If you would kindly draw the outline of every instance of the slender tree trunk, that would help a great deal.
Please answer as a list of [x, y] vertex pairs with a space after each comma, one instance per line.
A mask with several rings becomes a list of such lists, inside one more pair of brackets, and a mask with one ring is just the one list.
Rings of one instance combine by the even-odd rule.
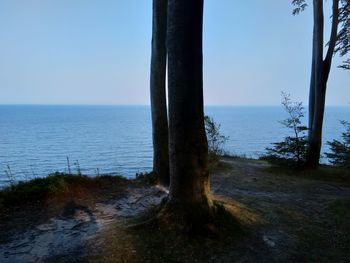
[[169, 107], [170, 164], [170, 191], [167, 205], [180, 207], [187, 216], [202, 219], [211, 213], [212, 203], [210, 196], [210, 188], [208, 166], [208, 145], [204, 125], [203, 94], [203, 70], [202, 47], [203, 0], [169, 0], [168, 19], [168, 73]]
[[309, 156], [308, 163], [309, 167], [314, 168], [318, 166], [321, 152], [322, 140], [322, 132], [325, 106], [326, 90], [325, 87], [316, 91], [315, 102], [315, 108], [313, 124], [312, 135], [309, 142]]
[[150, 85], [151, 109], [152, 113], [153, 149], [153, 171], [156, 173], [159, 183], [165, 186], [169, 186], [169, 162], [168, 139], [168, 125], [166, 99], [166, 67], [167, 51], [166, 47], [167, 17], [167, 10], [168, 0], [153, 0], [153, 21], [152, 44], [151, 70]]
[[322, 80], [323, 70], [323, 48], [324, 42], [323, 37], [324, 25], [323, 4], [323, 0], [313, 0], [313, 13], [314, 21], [313, 44], [313, 61], [312, 61], [314, 73], [311, 77], [311, 85], [313, 84], [315, 88], [310, 87], [310, 100], [311, 104], [309, 107], [313, 111], [309, 113], [311, 120], [311, 125], [309, 133], [309, 141], [308, 158], [307, 162], [309, 167], [314, 167], [318, 165], [319, 161], [321, 146], [322, 132], [323, 112], [324, 108], [321, 107], [322, 101], [320, 98], [321, 93], [320, 88]]
[[314, 85], [313, 112], [308, 113], [312, 115], [312, 126], [310, 127], [309, 138], [309, 149], [307, 162], [309, 167], [318, 167], [320, 158], [322, 142], [322, 133], [325, 107], [327, 84], [328, 80], [337, 39], [337, 34], [339, 19], [339, 0], [333, 0], [332, 26], [330, 40], [328, 44], [328, 48], [326, 57], [323, 61], [324, 30], [323, 0], [314, 0], [313, 4], [314, 8], [314, 33], [313, 60], [315, 73], [314, 76]]
[[308, 137], [311, 138], [313, 125], [314, 112], [315, 100], [315, 62], [316, 56], [315, 52], [316, 48], [316, 26], [314, 22], [313, 31], [312, 51], [312, 59], [311, 74], [310, 83], [309, 98], [309, 102], [308, 109], [309, 107], [308, 122]]

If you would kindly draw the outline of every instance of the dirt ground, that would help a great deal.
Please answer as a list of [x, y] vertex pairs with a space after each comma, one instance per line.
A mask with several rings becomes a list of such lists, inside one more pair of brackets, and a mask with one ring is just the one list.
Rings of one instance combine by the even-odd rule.
[[[160, 203], [161, 199], [166, 196], [166, 189], [132, 182], [127, 183], [121, 187], [110, 188], [110, 194], [104, 194], [102, 198], [82, 198], [74, 195], [64, 200], [63, 205], [55, 208], [53, 213], [31, 220], [28, 211], [16, 213], [11, 221], [3, 221], [0, 230], [0, 263], [25, 262], [350, 262], [350, 234], [348, 224], [341, 223], [340, 218], [349, 218], [350, 214], [332, 214], [337, 210], [332, 209], [338, 202], [350, 200], [350, 186], [348, 178], [341, 180], [323, 180], [318, 177], [307, 176], [307, 172], [300, 173], [280, 170], [271, 168], [269, 164], [263, 161], [229, 158], [223, 158], [218, 168], [213, 170], [211, 187], [214, 198], [220, 202], [236, 217], [238, 222], [247, 230], [245, 235], [232, 233], [233, 237], [216, 242], [207, 237], [195, 238], [185, 238], [152, 229], [148, 230], [128, 230], [127, 226], [134, 217], [151, 207]], [[7, 224], [11, 230], [6, 231]], [[14, 223], [17, 227], [11, 228]]]
[[[222, 161], [229, 166], [214, 174], [212, 181], [212, 189], [215, 194], [239, 203], [260, 216], [264, 222], [260, 225], [253, 226], [253, 228], [270, 250], [271, 254], [266, 258], [266, 262], [350, 262], [350, 250], [348, 250], [350, 243], [349, 229], [345, 232], [336, 223], [330, 207], [339, 200], [349, 200], [350, 196], [349, 179], [339, 180], [320, 180], [320, 176], [309, 176], [307, 172], [281, 171], [272, 168], [264, 161], [232, 159], [227, 158]], [[349, 218], [349, 210], [346, 210], [344, 217]]]

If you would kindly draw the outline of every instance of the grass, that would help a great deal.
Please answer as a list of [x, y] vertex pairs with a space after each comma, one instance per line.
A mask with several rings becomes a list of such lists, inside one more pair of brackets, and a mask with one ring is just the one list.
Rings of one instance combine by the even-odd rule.
[[292, 261], [301, 262], [349, 262], [350, 258], [349, 256], [350, 238], [350, 199], [337, 199], [329, 204], [327, 210], [326, 216], [315, 221], [305, 220], [302, 228], [296, 233], [299, 241], [295, 252], [291, 258]]
[[75, 191], [77, 187], [83, 187], [88, 188], [99, 187], [103, 184], [115, 183], [125, 181], [126, 179], [116, 176], [105, 176], [90, 177], [79, 175], [74, 175], [56, 172], [44, 178], [38, 178], [25, 182], [21, 182], [12, 185], [0, 190], [0, 209], [9, 208], [14, 206], [23, 205], [30, 202], [40, 202], [46, 200], [46, 199], [55, 195], [60, 195]]
[[[60, 173], [56, 172], [44, 178], [37, 178], [29, 181], [17, 183], [3, 189], [0, 189], [0, 210], [3, 208], [35, 201], [36, 202], [40, 202], [50, 196], [67, 193], [78, 187], [99, 187], [101, 184], [106, 182], [125, 181], [125, 178], [105, 175], [93, 177], [86, 177], [88, 176]], [[329, 166], [321, 166], [318, 170], [297, 169], [293, 169], [280, 166], [274, 166], [266, 168], [266, 172], [278, 175], [284, 175], [308, 179], [340, 183], [344, 185], [350, 185], [350, 170], [346, 169]], [[209, 167], [212, 172], [229, 169], [230, 165], [220, 161], [215, 161], [210, 163]], [[137, 178], [141, 182], [149, 184], [154, 184], [155, 181], [152, 174], [144, 173], [146, 174], [139, 174]], [[244, 157], [226, 157], [221, 158], [231, 158], [245, 161]]]
[[321, 181], [331, 182], [335, 183], [339, 183], [346, 186], [350, 186], [350, 171], [349, 169], [331, 166], [326, 165], [322, 165], [317, 169], [295, 168], [286, 167], [274, 165], [270, 167], [266, 168], [266, 172], [271, 173], [277, 175], [284, 175], [301, 178], [306, 179]]
[[[348, 242], [350, 243], [350, 199], [338, 199], [330, 204], [328, 208], [328, 210], [332, 216], [332, 220], [333, 220], [336, 227], [337, 228], [342, 231], [346, 232], [348, 235]], [[349, 245], [350, 248], [350, 244]]]

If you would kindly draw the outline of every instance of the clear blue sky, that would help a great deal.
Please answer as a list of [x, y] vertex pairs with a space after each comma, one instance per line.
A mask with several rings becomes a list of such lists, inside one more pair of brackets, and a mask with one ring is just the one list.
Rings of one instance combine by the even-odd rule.
[[[149, 104], [149, 75], [151, 28], [151, 0], [0, 0], [0, 103], [39, 104]], [[296, 100], [307, 101], [311, 53], [311, 31], [312, 27], [311, 8], [301, 15], [296, 17], [291, 16], [292, 7], [289, 0], [242, 1], [226, 0], [205, 0], [204, 40], [204, 78], [205, 102], [209, 105], [278, 105], [280, 101], [280, 90], [290, 92]], [[327, 105], [347, 105], [350, 101], [350, 73], [339, 69], [334, 66], [330, 77], [327, 101]], [[341, 59], [335, 59], [336, 66]]]

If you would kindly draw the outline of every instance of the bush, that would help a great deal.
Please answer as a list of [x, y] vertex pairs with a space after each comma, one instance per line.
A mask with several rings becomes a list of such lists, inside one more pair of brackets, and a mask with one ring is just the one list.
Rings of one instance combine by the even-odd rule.
[[277, 163], [290, 166], [302, 166], [306, 161], [306, 157], [308, 145], [307, 134], [306, 136], [307, 127], [301, 124], [301, 120], [304, 116], [304, 108], [301, 102], [292, 102], [289, 94], [282, 93], [282, 104], [284, 108], [288, 115], [286, 119], [279, 122], [284, 126], [289, 129], [293, 131], [293, 136], [287, 136], [283, 141], [274, 143], [272, 148], [266, 148], [267, 152], [265, 156], [261, 159], [265, 159], [271, 162]]
[[70, 193], [75, 193], [76, 187], [81, 187], [97, 189], [101, 188], [102, 185], [111, 185], [115, 183], [120, 183], [125, 181], [127, 179], [116, 176], [107, 176], [109, 175], [94, 177], [80, 176], [56, 172], [44, 178], [37, 178], [29, 181], [16, 183], [2, 189], [0, 189], [0, 215], [1, 213], [1, 209], [24, 204], [31, 202], [40, 202], [45, 201], [48, 197]]
[[158, 183], [157, 176], [155, 172], [149, 172], [151, 173], [145, 172], [143, 173], [136, 173], [136, 179], [144, 183], [151, 185], [156, 185]]
[[350, 168], [350, 122], [345, 121], [341, 121], [341, 123], [344, 127], [346, 131], [342, 133], [342, 141], [334, 140], [330, 142], [330, 141], [327, 142], [330, 147], [330, 153], [325, 153], [326, 156], [333, 165], [348, 168]]
[[207, 136], [208, 143], [209, 157], [211, 159], [217, 159], [219, 155], [220, 156], [224, 154], [224, 146], [227, 141], [229, 137], [222, 135], [220, 131], [221, 125], [215, 122], [213, 118], [208, 116], [205, 116], [205, 128]]

